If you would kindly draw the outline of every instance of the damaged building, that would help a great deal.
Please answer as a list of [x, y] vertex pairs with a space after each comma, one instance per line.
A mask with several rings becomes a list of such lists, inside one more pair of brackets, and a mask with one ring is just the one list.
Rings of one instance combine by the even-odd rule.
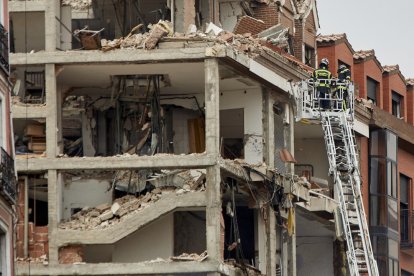
[[[341, 242], [335, 242], [334, 211], [337, 205], [329, 190], [326, 155], [315, 168], [323, 177], [312, 175], [312, 164], [295, 160], [302, 148], [295, 149], [297, 141], [309, 144], [307, 127], [295, 124], [296, 103], [292, 88], [293, 83], [308, 78], [316, 61], [316, 33], [319, 25], [315, 1], [158, 0], [154, 1], [16, 0], [9, 2], [11, 29], [11, 76], [14, 85], [12, 106], [19, 191], [16, 246], [16, 275], [183, 275], [303, 275], [308, 274], [333, 275], [336, 264], [342, 260]], [[321, 143], [316, 142], [302, 147], [321, 148], [320, 155], [326, 154]]]

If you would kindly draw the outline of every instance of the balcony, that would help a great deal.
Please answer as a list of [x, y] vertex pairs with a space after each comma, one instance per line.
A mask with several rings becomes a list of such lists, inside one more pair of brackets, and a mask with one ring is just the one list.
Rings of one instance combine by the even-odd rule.
[[2, 147], [0, 153], [1, 154], [0, 159], [1, 163], [0, 166], [0, 194], [6, 198], [11, 204], [15, 204], [16, 199], [17, 189], [15, 174], [14, 167], [14, 161]]
[[8, 74], [9, 74], [9, 42], [8, 33], [2, 24], [0, 24], [0, 64], [4, 71]]
[[408, 253], [406, 254], [414, 255], [414, 239], [413, 234], [414, 218], [414, 214], [413, 210], [403, 209], [401, 209], [400, 212], [400, 247], [403, 252]]

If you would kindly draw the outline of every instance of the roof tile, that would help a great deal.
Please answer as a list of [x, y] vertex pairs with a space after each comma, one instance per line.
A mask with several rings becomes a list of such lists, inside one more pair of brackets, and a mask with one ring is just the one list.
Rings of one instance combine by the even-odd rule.
[[399, 70], [399, 65], [387, 65], [383, 66], [384, 73], [385, 72], [389, 72], [387, 73], [397, 70]]
[[346, 34], [344, 33], [340, 34], [336, 34], [326, 35], [318, 35], [316, 39], [318, 43], [319, 42], [334, 42], [341, 39], [346, 38]]
[[371, 50], [364, 50], [356, 51], [353, 56], [354, 59], [363, 59], [373, 56], [375, 56], [375, 52], [372, 48]]

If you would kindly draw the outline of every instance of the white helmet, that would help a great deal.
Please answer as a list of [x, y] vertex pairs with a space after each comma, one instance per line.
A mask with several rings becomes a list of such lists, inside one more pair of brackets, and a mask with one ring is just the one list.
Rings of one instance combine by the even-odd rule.
[[346, 65], [342, 64], [339, 66], [339, 70], [342, 70], [347, 68]]
[[322, 58], [320, 64], [322, 64], [326, 66], [330, 65], [329, 64], [329, 60], [326, 58]]

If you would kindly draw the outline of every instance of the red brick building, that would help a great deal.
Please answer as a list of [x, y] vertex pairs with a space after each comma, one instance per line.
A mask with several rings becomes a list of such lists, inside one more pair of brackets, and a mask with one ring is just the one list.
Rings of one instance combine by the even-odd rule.
[[15, 204], [16, 190], [15, 174], [14, 170], [13, 151], [11, 135], [10, 102], [10, 92], [9, 73], [8, 48], [9, 42], [8, 37], [8, 1], [5, 0], [0, 2], [0, 120], [0, 171], [1, 175], [0, 184], [0, 275], [14, 275], [14, 266], [13, 262], [14, 256], [14, 239], [13, 230], [14, 214], [12, 206]]
[[414, 205], [414, 197], [412, 183], [414, 176], [412, 165], [414, 161], [413, 88], [413, 79], [406, 80], [399, 69], [398, 65], [390, 66], [382, 66], [376, 57], [374, 50], [362, 51], [354, 51], [345, 34], [318, 36], [318, 58], [327, 57], [330, 61], [330, 70], [335, 74], [339, 64], [346, 64], [352, 72], [352, 78], [355, 84], [357, 101], [361, 104], [356, 104], [356, 120], [363, 125], [358, 127], [368, 129], [368, 135], [360, 135], [356, 129], [359, 144], [364, 203], [370, 228], [371, 239], [375, 255], [381, 275], [414, 275], [413, 211]]

